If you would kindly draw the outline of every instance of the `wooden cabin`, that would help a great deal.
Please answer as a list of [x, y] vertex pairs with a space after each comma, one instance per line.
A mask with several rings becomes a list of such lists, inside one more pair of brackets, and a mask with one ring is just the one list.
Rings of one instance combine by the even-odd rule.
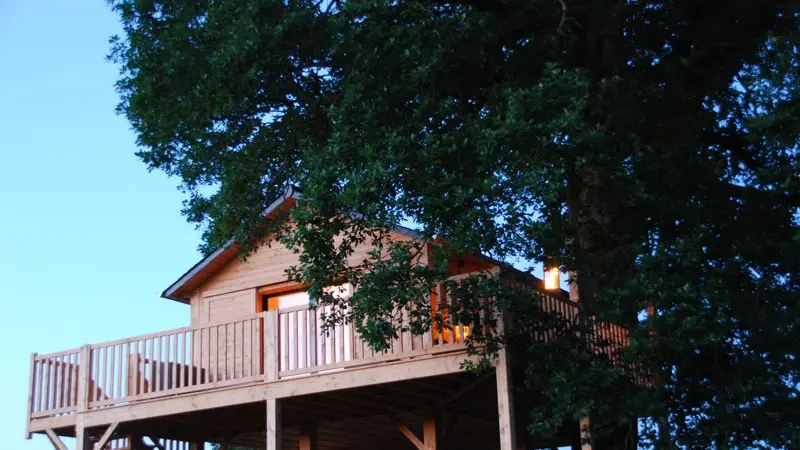
[[[236, 243], [230, 243], [199, 262], [164, 291], [163, 298], [187, 304], [188, 326], [42, 355], [32, 354], [26, 432], [46, 434], [57, 450], [67, 450], [62, 437], [76, 437], [76, 449], [199, 450], [207, 443], [269, 449], [368, 450], [502, 449], [511, 450], [568, 446], [580, 448], [579, 424], [565, 423], [562, 432], [546, 441], [531, 442], [524, 430], [526, 403], [531, 401], [514, 388], [508, 356], [502, 351], [492, 374], [478, 376], [462, 371], [461, 364], [467, 356], [463, 341], [470, 330], [458, 326], [421, 335], [403, 334], [393, 341], [389, 350], [378, 354], [365, 345], [352, 326], [345, 324], [323, 334], [320, 328], [322, 309], [309, 309], [309, 298], [299, 285], [288, 281], [284, 270], [297, 262], [297, 255], [275, 242], [260, 248], [244, 262], [236, 257]], [[579, 308], [560, 290], [544, 296], [545, 307], [573, 317]], [[453, 266], [453, 276], [463, 276], [478, 267], [494, 264], [487, 260]], [[269, 208], [291, 207], [299, 195], [290, 191]], [[625, 333], [611, 325], [604, 332], [624, 345]], [[396, 239], [415, 239], [412, 230], [394, 229]], [[350, 258], [355, 265], [369, 249], [365, 247]], [[353, 286], [338, 286], [337, 295], [350, 295]]]

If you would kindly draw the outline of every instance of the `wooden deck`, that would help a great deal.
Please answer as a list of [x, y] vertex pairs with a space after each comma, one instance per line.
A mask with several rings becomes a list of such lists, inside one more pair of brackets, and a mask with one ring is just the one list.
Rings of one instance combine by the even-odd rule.
[[290, 380], [300, 380], [313, 386], [308, 378], [342, 373], [390, 364], [418, 362], [447, 355], [459, 354], [463, 360], [465, 349], [462, 336], [455, 332], [412, 336], [408, 332], [395, 339], [387, 352], [375, 353], [359, 338], [352, 325], [339, 325], [325, 334], [320, 330], [322, 309], [314, 311], [304, 306], [270, 311], [230, 322], [183, 328], [102, 343], [44, 355], [32, 355], [29, 421], [30, 432], [72, 423], [75, 414], [102, 410], [107, 417], [111, 410], [164, 399], [178, 399], [203, 392], [228, 391], [237, 387], [250, 387]]
[[[326, 395], [336, 391], [405, 382], [426, 378], [458, 375], [466, 355], [465, 337], [470, 329], [455, 325], [442, 331], [432, 330], [422, 335], [401, 334], [386, 352], [376, 353], [363, 342], [351, 324], [339, 325], [325, 333], [321, 329], [323, 309], [313, 310], [301, 306], [266, 312], [228, 322], [181, 328], [32, 357], [27, 432], [73, 436], [77, 431], [107, 426], [114, 430], [119, 423], [145, 422], [176, 415], [228, 408], [312, 395]], [[572, 318], [578, 314], [578, 305], [560, 297], [543, 296], [544, 308]], [[623, 346], [628, 342], [623, 329], [612, 325], [602, 325], [597, 330], [600, 335]], [[188, 441], [165, 441], [159, 447], [163, 449], [188, 450]], [[127, 448], [125, 440], [115, 440], [107, 448]], [[497, 380], [505, 383], [504, 392], [509, 391], [507, 374]], [[496, 402], [504, 409], [503, 399], [499, 387]]]

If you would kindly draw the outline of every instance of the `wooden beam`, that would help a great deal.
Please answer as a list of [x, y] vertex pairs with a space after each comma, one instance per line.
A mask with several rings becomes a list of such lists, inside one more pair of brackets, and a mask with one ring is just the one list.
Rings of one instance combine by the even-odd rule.
[[406, 425], [402, 423], [398, 423], [397, 426], [398, 428], [413, 445], [419, 450], [426, 450], [425, 442], [424, 444]]
[[282, 440], [281, 405], [280, 400], [273, 398], [268, 398], [266, 401], [266, 428], [265, 432], [266, 436], [266, 450], [281, 450]]
[[117, 422], [123, 422], [179, 414], [194, 411], [213, 409], [227, 406], [265, 401], [267, 397], [282, 398], [407, 380], [463, 372], [461, 364], [467, 356], [465, 350], [440, 356], [432, 356], [409, 361], [401, 361], [312, 376], [280, 380], [275, 382], [254, 384], [244, 386], [200, 392], [146, 401], [129, 405], [87, 412], [79, 415], [84, 417], [85, 427], [94, 427]]
[[513, 396], [508, 349], [504, 347], [499, 351], [499, 355], [496, 364], [496, 375], [497, 397], [500, 443], [500, 450], [517, 450], [516, 441], [516, 432], [514, 418], [514, 413]]
[[437, 439], [436, 420], [433, 418], [426, 418], [423, 424], [423, 434], [424, 440], [425, 450], [437, 450]]
[[76, 422], [76, 414], [67, 414], [60, 416], [55, 416], [32, 419], [29, 426], [31, 433], [44, 433], [47, 428], [52, 429], [71, 428], [75, 426]]
[[95, 446], [96, 450], [102, 450], [109, 440], [111, 436], [117, 428], [120, 422], [115, 422], [108, 426], [108, 427]]
[[46, 429], [45, 432], [50, 441], [56, 450], [67, 450], [67, 448], [59, 436], [55, 433], [54, 433], [52, 429]]

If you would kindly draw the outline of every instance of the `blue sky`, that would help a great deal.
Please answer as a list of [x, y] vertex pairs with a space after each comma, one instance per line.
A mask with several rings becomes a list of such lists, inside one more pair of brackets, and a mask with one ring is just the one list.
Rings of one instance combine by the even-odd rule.
[[49, 450], [53, 447], [40, 435], [28, 442], [23, 438], [30, 354], [62, 350], [107, 340], [184, 326], [190, 322], [188, 306], [159, 298], [159, 293], [198, 260], [199, 233], [180, 216], [182, 194], [176, 190], [177, 181], [158, 173], [149, 173], [135, 155], [135, 139], [126, 120], [113, 112], [118, 99], [113, 86], [119, 69], [105, 60], [110, 35], [120, 32], [120, 25], [103, 0], [0, 0], [0, 241], [0, 304], [3, 312], [0, 333], [0, 433], [7, 448], [18, 450]]

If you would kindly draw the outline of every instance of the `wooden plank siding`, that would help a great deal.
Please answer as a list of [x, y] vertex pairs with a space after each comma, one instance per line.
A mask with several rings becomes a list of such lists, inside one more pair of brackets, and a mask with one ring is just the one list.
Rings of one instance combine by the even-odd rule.
[[[299, 256], [278, 242], [273, 241], [260, 247], [243, 261], [237, 258], [230, 260], [215, 273], [200, 284], [191, 299], [192, 311], [192, 325], [219, 322], [256, 313], [256, 289], [287, 282], [286, 268], [298, 264]], [[367, 244], [357, 247], [355, 252], [348, 258], [348, 265], [353, 266], [360, 265], [374, 247]], [[393, 233], [391, 237], [397, 241], [405, 241], [411, 238], [399, 233]]]

